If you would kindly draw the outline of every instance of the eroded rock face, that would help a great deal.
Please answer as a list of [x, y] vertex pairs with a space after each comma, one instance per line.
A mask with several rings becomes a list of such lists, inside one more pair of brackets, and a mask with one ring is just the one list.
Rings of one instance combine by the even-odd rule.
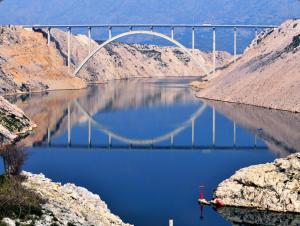
[[32, 128], [36, 126], [25, 116], [24, 112], [17, 107], [11, 104], [6, 100], [2, 97], [0, 95], [0, 145], [3, 145], [12, 143], [16, 141], [20, 138], [26, 136], [32, 129]]
[[34, 225], [51, 225], [55, 223], [59, 225], [90, 225], [113, 226], [131, 226], [128, 224], [123, 223], [119, 217], [111, 213], [106, 204], [101, 200], [99, 196], [88, 191], [87, 189], [70, 184], [63, 185], [59, 183], [55, 183], [41, 174], [39, 175], [23, 172], [23, 174], [28, 178], [22, 184], [27, 188], [41, 195], [45, 199], [47, 200], [46, 204], [43, 204], [44, 214], [41, 219], [36, 221]]
[[273, 163], [264, 164], [252, 166], [239, 170], [230, 178], [221, 183], [216, 190], [215, 197], [222, 199], [225, 205], [225, 206], [246, 207], [282, 212], [295, 212], [300, 213], [300, 153], [296, 153], [285, 158], [275, 160]]

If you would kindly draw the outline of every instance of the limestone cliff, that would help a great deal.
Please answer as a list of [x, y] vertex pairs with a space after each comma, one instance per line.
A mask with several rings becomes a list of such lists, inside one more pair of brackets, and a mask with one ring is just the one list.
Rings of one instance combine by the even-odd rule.
[[283, 24], [277, 29], [273, 29], [263, 32], [259, 35], [258, 39], [253, 41], [252, 43], [242, 56], [238, 59], [237, 63], [229, 65], [228, 67], [218, 72], [215, 79], [210, 82], [207, 87], [199, 91], [198, 97], [231, 102], [241, 103], [285, 110], [296, 112], [300, 112], [300, 20], [289, 20]]

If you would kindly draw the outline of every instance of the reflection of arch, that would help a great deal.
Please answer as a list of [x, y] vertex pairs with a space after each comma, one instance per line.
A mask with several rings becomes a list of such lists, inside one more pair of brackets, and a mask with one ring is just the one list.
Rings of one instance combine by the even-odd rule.
[[139, 145], [147, 145], [156, 143], [164, 141], [174, 137], [176, 135], [185, 129], [190, 126], [190, 123], [193, 123], [197, 117], [198, 117], [203, 113], [207, 106], [206, 104], [202, 104], [202, 106], [187, 120], [180, 126], [172, 131], [160, 136], [152, 138], [153, 139], [134, 139], [128, 138], [113, 132], [105, 127], [95, 120], [93, 118], [81, 105], [78, 101], [75, 101], [75, 103], [83, 114], [88, 117], [91, 122], [92, 123], [100, 130], [106, 134], [117, 140], [128, 144]]
[[150, 35], [162, 38], [167, 40], [171, 42], [180, 48], [192, 58], [201, 68], [204, 72], [205, 74], [209, 74], [211, 70], [208, 70], [205, 65], [205, 61], [200, 55], [201, 59], [201, 62], [193, 56], [189, 50], [180, 43], [177, 41], [173, 39], [168, 36], [161, 33], [150, 31], [131, 31], [123, 33], [122, 33], [111, 38], [100, 45], [87, 56], [80, 64], [75, 70], [73, 74], [76, 76], [81, 69], [88, 61], [90, 59], [100, 50], [107, 45], [114, 41], [123, 37], [129, 36], [132, 35], [141, 34]]

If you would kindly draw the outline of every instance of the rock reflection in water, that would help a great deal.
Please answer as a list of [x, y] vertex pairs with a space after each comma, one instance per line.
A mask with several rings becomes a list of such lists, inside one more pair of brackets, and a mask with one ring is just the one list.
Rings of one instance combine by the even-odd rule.
[[97, 85], [92, 86], [85, 90], [59, 91], [30, 94], [22, 95], [17, 97], [15, 96], [7, 97], [10, 101], [22, 109], [38, 126], [35, 131], [35, 135], [28, 137], [22, 141], [22, 145], [29, 146], [35, 143], [45, 141], [48, 135], [48, 128], [51, 128], [51, 137], [56, 137], [62, 134], [67, 129], [68, 123], [67, 117], [68, 105], [70, 105], [71, 119], [72, 125], [89, 120], [73, 103], [76, 99], [83, 108], [88, 110], [91, 116], [98, 112], [104, 112], [115, 111], [121, 109], [144, 107], [150, 108], [155, 106], [166, 105], [171, 105], [177, 103], [189, 103], [198, 101], [190, 90], [188, 86], [191, 79], [187, 78], [185, 80], [171, 79], [137, 79], [122, 81], [113, 81], [107, 84]]
[[280, 157], [284, 157], [292, 153], [296, 152], [300, 150], [300, 114], [296, 114], [285, 111], [274, 110], [246, 105], [229, 103], [222, 102], [216, 101], [210, 101], [206, 100], [205, 102], [227, 117], [234, 121], [241, 126], [249, 129], [265, 142], [271, 150], [275, 152]]
[[300, 215], [289, 213], [283, 213], [271, 212], [261, 211], [254, 209], [250, 209], [230, 207], [225, 207], [217, 210], [218, 213], [228, 221], [229, 221], [235, 226], [243, 226], [247, 225], [260, 226], [296, 226], [300, 225]]

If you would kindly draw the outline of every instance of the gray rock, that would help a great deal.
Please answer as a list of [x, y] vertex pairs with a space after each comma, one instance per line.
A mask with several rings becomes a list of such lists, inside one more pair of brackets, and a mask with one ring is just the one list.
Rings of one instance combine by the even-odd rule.
[[1, 222], [5, 225], [8, 226], [16, 226], [16, 225], [15, 221], [9, 218], [3, 218]]
[[225, 206], [244, 207], [248, 207], [263, 210], [268, 210], [282, 212], [293, 212], [300, 213], [300, 153], [299, 153], [288, 156], [287, 158], [278, 159], [271, 163], [264, 164], [253, 166], [239, 170], [231, 177], [220, 184], [217, 188], [215, 193], [215, 197], [220, 199], [224, 202]]

